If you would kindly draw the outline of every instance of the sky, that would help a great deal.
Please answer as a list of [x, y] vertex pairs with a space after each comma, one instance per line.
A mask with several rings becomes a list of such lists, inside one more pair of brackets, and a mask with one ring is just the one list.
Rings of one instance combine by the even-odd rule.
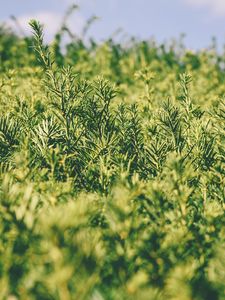
[[[100, 17], [92, 26], [89, 31], [89, 35], [95, 38], [96, 40], [101, 41], [115, 33], [118, 28], [123, 29], [119, 37], [134, 36], [143, 39], [148, 39], [154, 36], [157, 41], [162, 42], [171, 38], [179, 38], [180, 34], [185, 33], [185, 45], [191, 49], [199, 49], [204, 48], [210, 45], [213, 37], [217, 38], [219, 48], [225, 43], [225, 0], [76, 0], [78, 1], [66, 0], [0, 0], [2, 2], [0, 14], [0, 22], [4, 22], [16, 26], [10, 18], [11, 15], [16, 17], [22, 29], [28, 35], [30, 32], [28, 21], [35, 18], [45, 25], [45, 38], [49, 41], [60, 26], [64, 14], [69, 5], [74, 4], [79, 4], [79, 9], [71, 17], [68, 24], [72, 31], [79, 35], [86, 23], [87, 19], [94, 15]], [[19, 32], [18, 28], [14, 29]]]

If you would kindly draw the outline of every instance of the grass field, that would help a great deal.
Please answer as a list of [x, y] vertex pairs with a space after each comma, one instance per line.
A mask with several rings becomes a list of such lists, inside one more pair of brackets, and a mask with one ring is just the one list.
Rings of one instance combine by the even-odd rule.
[[[67, 28], [62, 28], [50, 45], [43, 44], [43, 29], [37, 21], [31, 21], [32, 37], [20, 38], [4, 27], [0, 28], [0, 299], [45, 300], [115, 300], [225, 300], [225, 294], [225, 189], [225, 54], [218, 54], [213, 46], [195, 53], [185, 48], [181, 40], [161, 45], [154, 41], [139, 41], [134, 39], [119, 44], [112, 39], [99, 44], [92, 40], [86, 43], [71, 34]], [[64, 34], [69, 34], [70, 40], [62, 52], [61, 44]]]

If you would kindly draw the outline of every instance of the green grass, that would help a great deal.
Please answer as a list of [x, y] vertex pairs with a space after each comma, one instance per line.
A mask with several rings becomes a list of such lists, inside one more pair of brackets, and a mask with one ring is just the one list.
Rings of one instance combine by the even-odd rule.
[[225, 158], [225, 72], [223, 68], [225, 56], [217, 54], [215, 49], [207, 49], [195, 53], [188, 50], [179, 42], [159, 46], [155, 41], [148, 42], [130, 41], [127, 47], [110, 39], [101, 44], [91, 41], [88, 45], [73, 35], [63, 54], [60, 47], [65, 28], [57, 34], [52, 44], [47, 46], [43, 44], [43, 30], [38, 22], [32, 21], [33, 38], [20, 38], [2, 26], [0, 32], [0, 299], [63, 300], [76, 299], [105, 300], [124, 299], [143, 300], [225, 300], [225, 219], [224, 214]]

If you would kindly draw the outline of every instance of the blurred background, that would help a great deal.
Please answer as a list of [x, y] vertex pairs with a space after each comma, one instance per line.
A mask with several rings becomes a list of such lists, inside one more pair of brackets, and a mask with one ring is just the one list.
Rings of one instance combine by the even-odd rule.
[[[79, 36], [87, 23], [87, 20], [95, 20], [91, 16], [96, 16], [100, 19], [94, 21], [87, 34], [98, 41], [102, 40], [116, 34], [118, 39], [123, 39], [127, 36], [134, 36], [141, 39], [147, 39], [154, 36], [158, 42], [163, 42], [169, 39], [174, 38], [178, 39], [182, 33], [185, 33], [184, 41], [186, 46], [191, 49], [201, 49], [208, 46], [212, 43], [213, 37], [216, 37], [218, 49], [222, 49], [225, 39], [225, 0], [138, 0], [82, 0], [78, 1], [64, 0], [42, 0], [38, 1], [30, 0], [7, 0], [1, 6], [0, 17], [0, 21], [12, 26], [17, 33], [26, 35], [30, 33], [28, 21], [34, 18], [39, 20], [46, 26], [45, 31], [45, 37], [46, 41], [50, 41], [60, 26], [64, 15], [69, 6], [73, 4], [79, 5], [79, 9], [74, 12], [68, 20], [68, 26], [74, 33]], [[122, 28], [122, 32], [117, 30]]]

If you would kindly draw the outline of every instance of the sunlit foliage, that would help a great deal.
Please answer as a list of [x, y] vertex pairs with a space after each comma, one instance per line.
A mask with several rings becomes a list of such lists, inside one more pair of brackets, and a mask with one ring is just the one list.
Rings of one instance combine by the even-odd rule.
[[[64, 24], [51, 45], [45, 45], [43, 41], [43, 27], [36, 21], [30, 22], [34, 37], [20, 38], [2, 26], [0, 33], [0, 299], [67, 300], [71, 299], [110, 300], [118, 299], [163, 300], [225, 300], [225, 219], [224, 214], [225, 158], [225, 86], [224, 55], [217, 54], [213, 48], [195, 53], [185, 49], [181, 42], [159, 46], [155, 41], [145, 42], [131, 40], [125, 45], [116, 43], [112, 38], [99, 45], [92, 40], [88, 43], [72, 35]], [[70, 34], [70, 39], [63, 52], [60, 43], [65, 32]]]

